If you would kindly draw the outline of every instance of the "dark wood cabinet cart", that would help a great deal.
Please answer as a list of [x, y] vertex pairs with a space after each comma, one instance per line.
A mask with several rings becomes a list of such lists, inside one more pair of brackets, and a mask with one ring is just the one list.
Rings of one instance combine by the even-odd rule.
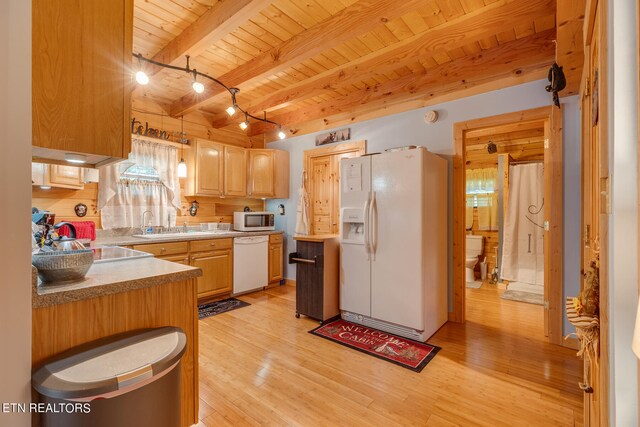
[[339, 242], [336, 235], [316, 235], [314, 236], [295, 236], [296, 244], [296, 252], [289, 254], [289, 264], [296, 263], [296, 317], [304, 315], [322, 322], [339, 315]]

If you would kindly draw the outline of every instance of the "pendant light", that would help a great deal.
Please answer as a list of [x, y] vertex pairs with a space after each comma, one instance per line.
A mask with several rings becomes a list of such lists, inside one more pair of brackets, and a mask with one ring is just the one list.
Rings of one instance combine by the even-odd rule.
[[184, 159], [184, 148], [185, 140], [184, 135], [183, 116], [181, 116], [181, 132], [180, 136], [181, 150], [181, 157], [180, 161], [178, 165], [178, 177], [181, 178], [186, 178], [187, 176], [187, 167], [186, 163]]
[[238, 107], [237, 108], [236, 97], [236, 93], [240, 90], [236, 88], [229, 88], [229, 91], [231, 95], [232, 101], [232, 105], [227, 108], [226, 111], [229, 116], [233, 116], [236, 112]]

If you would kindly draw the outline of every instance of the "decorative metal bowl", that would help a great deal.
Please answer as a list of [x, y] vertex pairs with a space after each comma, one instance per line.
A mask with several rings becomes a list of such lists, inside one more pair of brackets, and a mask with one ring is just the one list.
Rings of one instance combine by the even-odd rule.
[[36, 267], [40, 280], [45, 284], [74, 281], [83, 279], [94, 261], [93, 251], [90, 249], [82, 250], [40, 252], [32, 255], [32, 265]]

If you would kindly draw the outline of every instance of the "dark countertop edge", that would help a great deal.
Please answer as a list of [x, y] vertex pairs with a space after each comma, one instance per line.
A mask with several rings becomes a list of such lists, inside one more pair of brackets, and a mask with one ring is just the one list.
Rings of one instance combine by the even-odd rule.
[[[185, 234], [185, 236], [175, 237], [169, 237], [165, 239], [157, 238], [152, 239], [129, 236], [113, 237], [103, 237], [91, 242], [91, 248], [95, 248], [103, 246], [128, 246], [149, 244], [158, 243], [162, 243], [185, 242], [199, 240], [222, 239], [228, 238], [243, 237], [278, 234], [282, 234], [285, 232], [280, 230], [276, 230], [274, 231], [238, 232], [231, 232], [228, 234], [219, 234], [192, 236]], [[103, 241], [108, 240], [108, 242]]]
[[67, 290], [46, 294], [38, 294], [38, 278], [36, 268], [32, 266], [32, 308], [43, 308], [78, 301], [96, 298], [104, 296], [143, 289], [166, 284], [188, 280], [202, 276], [202, 270], [198, 268], [171, 273], [161, 275], [123, 281], [77, 289]]

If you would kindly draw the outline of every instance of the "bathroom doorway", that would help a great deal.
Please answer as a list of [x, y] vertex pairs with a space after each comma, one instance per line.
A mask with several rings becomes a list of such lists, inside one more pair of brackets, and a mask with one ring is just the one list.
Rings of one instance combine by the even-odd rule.
[[561, 122], [561, 115], [547, 107], [476, 120], [455, 124], [454, 190], [454, 310], [449, 320], [464, 322], [466, 310], [476, 310], [475, 305], [494, 299], [508, 300], [508, 304], [530, 304], [538, 307], [522, 306], [529, 313], [534, 313], [541, 331], [551, 343], [561, 344], [562, 310], [562, 201], [562, 159]]

